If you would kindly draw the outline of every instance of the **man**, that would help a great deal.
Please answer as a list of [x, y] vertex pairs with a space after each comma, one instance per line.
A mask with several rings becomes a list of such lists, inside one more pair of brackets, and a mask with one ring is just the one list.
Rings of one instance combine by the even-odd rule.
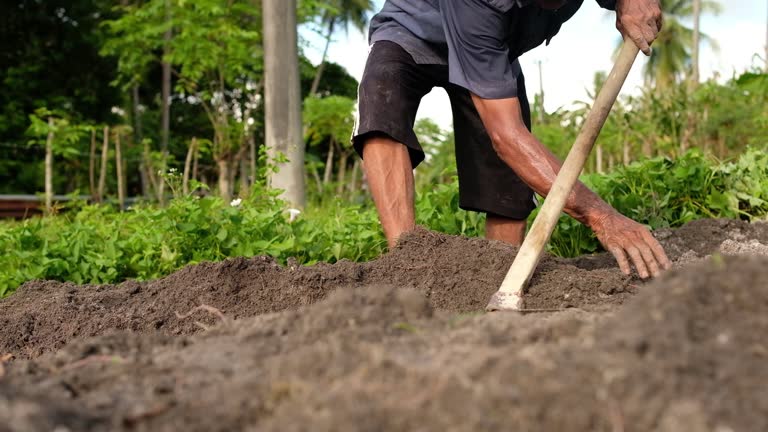
[[[381, 12], [372, 19], [370, 34], [371, 50], [359, 91], [359, 117], [352, 143], [362, 158], [369, 185], [390, 247], [394, 246], [399, 236], [414, 228], [414, 182], [412, 170], [424, 159], [424, 154], [412, 129], [420, 99], [436, 86], [445, 88], [451, 101], [454, 123], [461, 208], [487, 213], [486, 237], [518, 245], [522, 243], [526, 227], [526, 219], [534, 207], [533, 192], [546, 196], [562, 163], [530, 133], [530, 114], [522, 71], [517, 60], [519, 56], [553, 37], [582, 4], [582, 0], [387, 0]], [[641, 278], [655, 276], [671, 265], [661, 246], [643, 226], [623, 216], [579, 182], [567, 200], [566, 212], [592, 229], [605, 248], [615, 256], [622, 271], [629, 275], [631, 261]], [[647, 55], [661, 25], [661, 12], [657, 0], [597, 0], [603, 7], [616, 10], [618, 29]]]

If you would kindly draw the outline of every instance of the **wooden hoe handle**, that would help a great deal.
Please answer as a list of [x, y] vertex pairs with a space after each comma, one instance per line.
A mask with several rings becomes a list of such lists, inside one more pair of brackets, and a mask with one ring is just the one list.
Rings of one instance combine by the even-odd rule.
[[545, 246], [549, 240], [570, 193], [578, 179], [588, 157], [639, 51], [632, 41], [625, 40], [615, 64], [602, 88], [599, 92], [580, 132], [558, 174], [544, 203], [520, 249], [498, 292], [493, 295], [486, 309], [487, 311], [521, 310], [523, 305], [522, 295], [539, 261]]

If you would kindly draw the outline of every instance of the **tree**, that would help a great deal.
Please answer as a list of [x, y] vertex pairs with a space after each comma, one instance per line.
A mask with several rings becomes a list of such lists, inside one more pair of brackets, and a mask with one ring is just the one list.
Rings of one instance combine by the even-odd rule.
[[[680, 81], [684, 74], [691, 71], [694, 49], [694, 30], [685, 26], [682, 21], [694, 18], [694, 1], [700, 1], [700, 12], [718, 14], [722, 8], [716, 0], [669, 0], [662, 2], [662, 9], [664, 16], [663, 28], [653, 46], [652, 53], [644, 68], [644, 75], [647, 81], [661, 88], [668, 88], [674, 83]], [[699, 39], [715, 47], [716, 43], [706, 34], [699, 32]]]
[[310, 145], [316, 147], [320, 144], [328, 143], [323, 147], [327, 148], [326, 159], [322, 180], [317, 176], [320, 191], [327, 188], [332, 179], [334, 158], [339, 153], [338, 183], [343, 183], [342, 173], [346, 172], [346, 163], [351, 151], [350, 146], [346, 144], [350, 136], [350, 132], [354, 126], [354, 114], [355, 100], [341, 96], [330, 96], [323, 98], [309, 98], [305, 100], [303, 114], [306, 134], [306, 138]]
[[[164, 171], [167, 164], [170, 129], [170, 121], [171, 87], [172, 83], [171, 76], [171, 65], [169, 60], [171, 53], [171, 45], [173, 34], [173, 25], [171, 11], [171, 0], [164, 0], [164, 24], [165, 30], [163, 34], [163, 54], [161, 62], [162, 74], [161, 89], [161, 146], [162, 158], [161, 169]], [[164, 189], [165, 183], [161, 181], [158, 194], [161, 204], [164, 203]]]
[[310, 91], [310, 95], [313, 96], [317, 94], [319, 84], [324, 71], [328, 52], [332, 39], [334, 33], [339, 26], [348, 31], [350, 24], [362, 31], [368, 23], [368, 12], [372, 10], [374, 6], [372, 0], [333, 0], [328, 3], [324, 12], [321, 18], [321, 26], [326, 29], [325, 42], [325, 46], [320, 64], [317, 69]]
[[66, 117], [42, 107], [29, 116], [30, 125], [26, 133], [34, 138], [29, 141], [29, 145], [39, 145], [44, 142], [45, 150], [44, 172], [45, 198], [46, 212], [50, 213], [52, 209], [52, 201], [54, 193], [53, 180], [53, 156], [62, 156], [66, 158], [79, 157], [78, 145], [82, 137], [90, 131], [90, 127], [73, 124]]
[[[17, 0], [3, 2], [0, 15], [0, 108], [0, 151], [3, 155], [0, 165], [0, 190], [4, 193], [33, 193], [43, 187], [42, 167], [38, 162], [42, 156], [38, 149], [32, 151], [24, 146], [26, 131], [29, 125], [29, 115], [39, 108], [46, 107], [68, 113], [74, 121], [110, 122], [114, 117], [109, 108], [121, 104], [119, 91], [110, 86], [116, 67], [114, 60], [100, 57], [98, 53], [103, 33], [98, 26], [101, 19], [111, 17], [111, 0], [53, 0], [39, 1]], [[69, 178], [58, 176], [56, 182], [70, 182]]]
[[[336, 63], [326, 61], [323, 74], [317, 89], [317, 94], [340, 96], [356, 99], [359, 85], [358, 81], [348, 73], [346, 69]], [[299, 60], [302, 99], [308, 98], [318, 68], [312, 65], [313, 64], [302, 55]]]
[[700, 27], [701, 5], [701, 0], [692, 0], [693, 2], [692, 12], [693, 18], [693, 36], [691, 62], [692, 62], [691, 71], [691, 81], [694, 87], [699, 84], [699, 59], [700, 37]]
[[429, 118], [421, 118], [414, 123], [414, 131], [425, 153], [425, 160], [415, 172], [415, 181], [418, 189], [430, 188], [437, 184], [450, 184], [452, 177], [456, 176], [455, 141], [454, 134], [444, 130], [439, 125]]
[[282, 197], [292, 205], [298, 207], [303, 207], [305, 203], [304, 168], [304, 143], [302, 137], [301, 102], [299, 78], [297, 20], [297, 7], [296, 0], [263, 0], [265, 106], [265, 139], [271, 163], [275, 164], [277, 171], [271, 174], [269, 182], [272, 187], [283, 190]]
[[[213, 130], [212, 155], [217, 165], [219, 193], [226, 200], [232, 196], [237, 163], [244, 157], [253, 114], [261, 103], [262, 67], [259, 49], [261, 41], [260, 25], [261, 21], [260, 12], [249, 0], [200, 0], [193, 2], [178, 0], [150, 0], [141, 5], [127, 7], [122, 18], [106, 23], [112, 35], [103, 52], [119, 57], [120, 82], [126, 83], [143, 76], [152, 64], [167, 61], [176, 77], [177, 98], [185, 103], [202, 108]], [[170, 27], [173, 37], [167, 38]], [[169, 4], [173, 14], [167, 14]]]

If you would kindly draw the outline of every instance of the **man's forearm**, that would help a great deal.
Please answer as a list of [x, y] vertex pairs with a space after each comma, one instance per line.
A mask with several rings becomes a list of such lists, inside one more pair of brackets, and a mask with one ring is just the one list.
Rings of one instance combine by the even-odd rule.
[[[504, 134], [495, 138], [498, 142], [497, 150], [503, 160], [513, 168], [520, 178], [538, 194], [546, 197], [547, 196], [562, 165], [561, 161], [553, 154], [527, 130], [519, 130], [515, 133]], [[612, 207], [604, 201], [579, 180], [571, 192], [566, 203], [565, 212], [587, 226], [592, 226], [596, 220], [614, 211]]]
[[[486, 100], [473, 95], [473, 100], [496, 150], [501, 159], [511, 167], [523, 181], [531, 187], [538, 194], [546, 197], [549, 192], [562, 165], [561, 161], [531, 134], [523, 122], [521, 108], [517, 99]], [[565, 212], [591, 228], [606, 216], [615, 213], [615, 210], [581, 182], [577, 182], [567, 199]]]
[[[630, 262], [635, 266], [641, 278], [645, 278], [651, 275], [658, 275], [661, 269], [671, 268], [671, 264], [662, 247], [645, 227], [621, 215], [579, 181], [577, 183], [566, 201], [566, 212], [592, 229], [603, 246], [613, 254], [624, 274], [631, 274]], [[548, 194], [562, 165], [558, 159], [528, 131], [523, 122], [520, 104], [516, 98], [493, 100], [486, 100], [473, 95], [473, 101], [499, 155], [534, 191], [544, 196]]]

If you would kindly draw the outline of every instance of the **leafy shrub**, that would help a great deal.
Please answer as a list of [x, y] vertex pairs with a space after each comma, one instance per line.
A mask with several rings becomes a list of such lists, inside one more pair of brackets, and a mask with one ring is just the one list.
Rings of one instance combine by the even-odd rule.
[[[80, 283], [111, 283], [129, 279], [145, 280], [164, 276], [186, 265], [206, 261], [216, 261], [235, 256], [269, 255], [282, 262], [293, 256], [299, 263], [334, 262], [344, 259], [362, 261], [375, 258], [385, 250], [385, 243], [373, 204], [354, 205], [337, 200], [332, 206], [310, 209], [291, 222], [285, 204], [259, 186], [242, 202], [227, 203], [216, 197], [183, 197], [175, 199], [165, 208], [138, 205], [122, 214], [108, 207], [79, 204], [61, 215], [0, 224], [0, 296], [8, 294], [25, 281], [36, 279], [50, 279]], [[659, 158], [633, 164], [606, 175], [592, 175], [585, 178], [586, 183], [624, 214], [654, 229], [678, 226], [698, 218], [720, 217], [750, 219], [768, 215], [768, 154], [752, 148], [735, 161], [719, 164], [694, 151], [675, 160]], [[458, 209], [457, 178], [453, 177], [451, 183], [434, 185], [418, 193], [416, 207], [417, 223], [441, 232], [471, 236], [483, 235], [484, 216]], [[569, 217], [563, 215], [550, 243], [550, 251], [560, 256], [574, 256], [599, 250], [599, 245], [590, 231]]]
[[[693, 220], [704, 218], [739, 218], [748, 220], [765, 217], [768, 213], [768, 154], [756, 148], [750, 148], [735, 161], [720, 164], [695, 149], [676, 159], [656, 158], [634, 163], [605, 175], [589, 175], [583, 179], [587, 185], [623, 214], [653, 229], [677, 227]], [[565, 216], [560, 220], [549, 246], [553, 253], [563, 256], [575, 256], [596, 251], [601, 247], [589, 229]]]

